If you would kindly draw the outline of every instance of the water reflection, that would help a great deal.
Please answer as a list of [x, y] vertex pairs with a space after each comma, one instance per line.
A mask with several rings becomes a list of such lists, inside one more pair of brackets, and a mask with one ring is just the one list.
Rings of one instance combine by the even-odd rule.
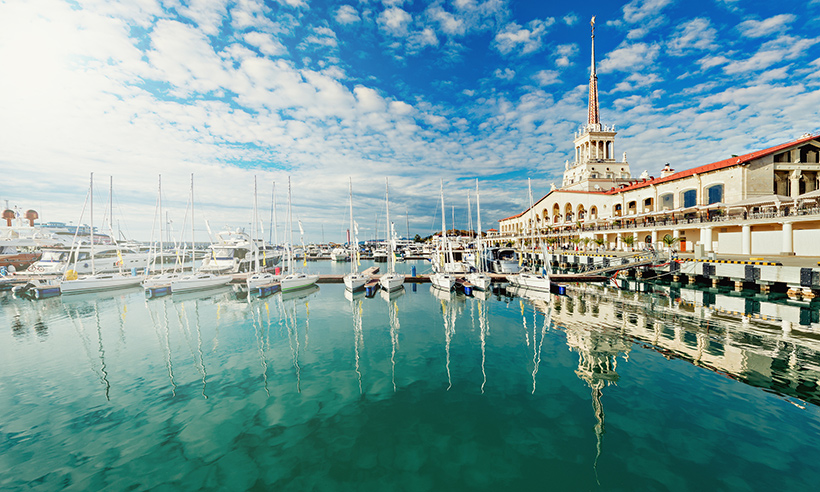
[[[733, 294], [646, 284], [635, 284], [641, 292], [598, 285], [568, 286], [569, 296], [563, 298], [561, 318], [567, 326], [594, 326], [619, 325], [624, 336], [645, 348], [659, 352], [668, 359], [680, 359], [728, 376], [736, 380], [820, 406], [820, 343], [814, 323], [800, 324], [789, 321], [789, 316], [800, 316], [807, 306], [761, 301]], [[582, 312], [574, 306], [582, 302], [595, 306], [593, 310]], [[759, 311], [757, 315], [751, 315], [749, 309]]]

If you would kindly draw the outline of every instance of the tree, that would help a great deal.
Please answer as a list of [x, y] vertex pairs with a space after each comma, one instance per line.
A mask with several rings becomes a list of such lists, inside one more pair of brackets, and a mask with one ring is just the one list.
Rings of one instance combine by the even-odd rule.
[[632, 235], [627, 235], [622, 238], [622, 242], [625, 244], [631, 249], [635, 241], [635, 237]]
[[422, 239], [419, 234], [416, 234], [414, 240], [414, 242], [418, 243], [422, 242]]
[[582, 244], [583, 243], [585, 252], [588, 248], [589, 244], [591, 241], [592, 240], [588, 237], [585, 237], [581, 239]]

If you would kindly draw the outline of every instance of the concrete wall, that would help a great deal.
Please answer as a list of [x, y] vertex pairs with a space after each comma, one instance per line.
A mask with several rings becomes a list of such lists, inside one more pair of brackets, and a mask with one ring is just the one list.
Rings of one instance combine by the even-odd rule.
[[820, 256], [820, 230], [797, 230], [793, 231], [794, 252], [799, 256]]

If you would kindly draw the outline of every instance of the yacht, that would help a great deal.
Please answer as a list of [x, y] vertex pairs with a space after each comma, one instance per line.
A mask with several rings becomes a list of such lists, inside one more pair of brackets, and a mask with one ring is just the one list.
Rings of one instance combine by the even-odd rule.
[[486, 267], [495, 273], [500, 273], [509, 274], [518, 273], [520, 270], [518, 254], [515, 250], [511, 248], [489, 247], [484, 249], [482, 257]]
[[389, 238], [388, 241], [388, 254], [387, 258], [388, 268], [388, 272], [380, 277], [379, 282], [381, 288], [390, 292], [402, 287], [405, 279], [404, 275], [395, 272], [396, 255], [395, 254], [395, 233], [393, 225], [390, 221], [389, 206], [389, 191], [386, 177], [386, 193], [385, 197], [386, 205], [386, 214]]
[[348, 261], [350, 254], [348, 250], [344, 248], [338, 247], [332, 250], [330, 254], [330, 259], [333, 261]]
[[216, 273], [220, 274], [231, 273], [250, 272], [254, 270], [254, 259], [251, 253], [255, 248], [260, 252], [261, 257], [262, 269], [274, 266], [280, 261], [281, 257], [277, 249], [269, 245], [264, 245], [257, 241], [253, 244], [251, 237], [241, 229], [227, 230], [217, 233], [217, 242], [209, 246], [207, 255], [204, 259], [200, 271], [206, 273]]
[[[134, 268], [141, 271], [148, 266], [150, 256], [147, 251], [137, 251], [130, 249], [120, 249], [119, 254], [116, 245], [104, 245], [98, 244], [92, 247], [86, 244], [73, 248], [43, 248], [41, 257], [26, 269], [26, 273], [36, 275], [64, 274], [68, 269], [69, 264], [78, 275], [97, 273], [112, 273], [120, 271], [130, 271]], [[93, 263], [95, 269], [92, 273], [92, 254], [94, 258]]]

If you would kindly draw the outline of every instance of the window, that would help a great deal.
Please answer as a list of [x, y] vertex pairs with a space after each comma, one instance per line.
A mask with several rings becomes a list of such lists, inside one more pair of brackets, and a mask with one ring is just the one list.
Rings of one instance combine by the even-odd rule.
[[718, 203], [723, 201], [723, 185], [722, 184], [718, 185], [715, 185], [707, 189], [707, 193], [708, 203], [706, 204], [711, 204]]
[[661, 210], [666, 209], [670, 210], [674, 209], [673, 198], [673, 193], [668, 193], [660, 196], [659, 198], [661, 206], [660, 205]]
[[682, 204], [683, 208], [694, 207], [697, 203], [697, 191], [693, 189], [682, 192], [681, 196], [682, 200]]

